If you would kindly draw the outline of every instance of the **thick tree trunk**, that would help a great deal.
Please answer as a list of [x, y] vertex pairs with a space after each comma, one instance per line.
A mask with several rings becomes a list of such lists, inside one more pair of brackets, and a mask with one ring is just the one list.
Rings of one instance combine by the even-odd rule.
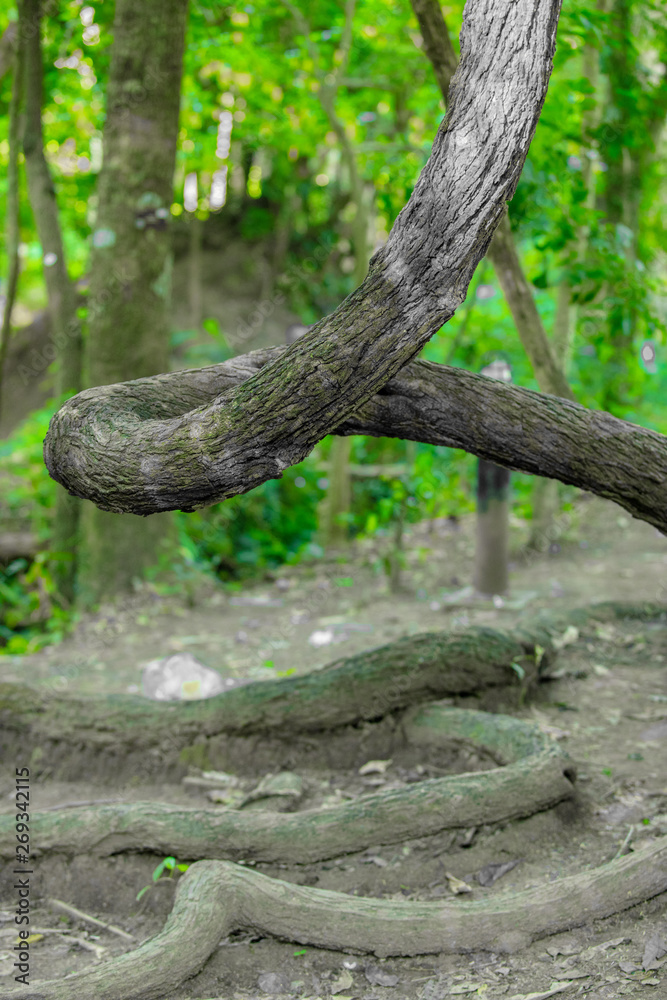
[[[54, 187], [44, 152], [42, 123], [43, 75], [41, 36], [42, 0], [22, 0], [20, 7], [20, 31], [24, 53], [25, 121], [23, 140], [28, 191], [43, 255], [44, 275], [53, 332], [53, 340], [58, 359], [57, 390], [59, 394], [77, 392], [81, 387], [82, 341], [81, 325], [76, 314], [77, 295], [68, 273]], [[77, 570], [77, 549], [81, 502], [60, 488], [57, 492], [50, 546], [54, 558], [53, 575], [59, 596], [69, 605], [74, 601]]]
[[[187, 17], [187, 0], [169, 0], [159, 5], [120, 0], [116, 5], [112, 54], [107, 91], [107, 111], [103, 137], [103, 163], [98, 182], [99, 208], [93, 235], [90, 274], [87, 380], [91, 386], [151, 375], [168, 368], [171, 256], [169, 224], [177, 137], [183, 52]], [[148, 524], [88, 507], [84, 514], [81, 593], [86, 604], [130, 588], [147, 567], [157, 562], [161, 542], [170, 535], [171, 517], [153, 518]]]
[[[384, 247], [373, 257], [365, 283], [266, 370], [198, 412], [176, 416], [166, 427], [148, 418], [170, 413], [161, 406], [151, 412], [140, 401], [137, 413], [121, 425], [108, 410], [108, 390], [93, 390], [65, 404], [53, 420], [45, 444], [45, 458], [51, 474], [74, 494], [86, 496], [106, 510], [148, 512], [178, 508], [187, 510], [245, 492], [304, 458], [322, 437], [336, 428], [394, 377], [455, 311], [515, 189], [546, 93], [557, 26], [558, 0], [518, 0], [499, 9], [496, 0], [483, 0], [467, 7], [462, 34], [462, 59], [454, 79], [449, 112], [435, 139], [433, 151], [408, 204], [400, 214]], [[163, 486], [166, 471], [179, 484], [178, 495]], [[127, 336], [135, 335], [128, 315]]]

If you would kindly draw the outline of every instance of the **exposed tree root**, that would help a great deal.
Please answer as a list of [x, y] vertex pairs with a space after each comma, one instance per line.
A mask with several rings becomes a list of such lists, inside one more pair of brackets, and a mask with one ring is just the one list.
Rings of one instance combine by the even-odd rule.
[[274, 740], [271, 750], [274, 759], [301, 737], [383, 717], [400, 710], [449, 695], [471, 694], [495, 686], [518, 685], [521, 672], [525, 689], [546, 673], [556, 654], [557, 640], [570, 624], [582, 626], [591, 619], [612, 620], [623, 618], [655, 619], [666, 615], [665, 605], [604, 603], [556, 614], [541, 613], [507, 630], [473, 626], [459, 633], [431, 633], [410, 637], [333, 663], [308, 675], [253, 683], [203, 701], [168, 703], [151, 702], [136, 696], [74, 697], [12, 684], [0, 684], [0, 735], [3, 756], [29, 763], [34, 772], [69, 780], [101, 776], [110, 782], [121, 780], [124, 772], [148, 781], [155, 773], [169, 779], [184, 775], [188, 763], [206, 768], [227, 767], [238, 755], [239, 742], [261, 734], [263, 740]]
[[178, 884], [174, 906], [162, 932], [133, 951], [97, 967], [59, 981], [45, 982], [28, 988], [0, 992], [0, 998], [19, 996], [27, 1000], [150, 1000], [164, 995], [201, 969], [222, 937], [239, 928], [249, 928], [302, 944], [334, 949], [370, 952], [379, 956], [482, 951], [511, 952], [528, 945], [531, 941], [624, 910], [667, 889], [667, 837], [663, 837], [622, 858], [548, 884], [517, 893], [503, 893], [488, 899], [469, 902], [414, 902], [352, 897], [341, 893], [297, 886], [224, 861], [200, 861], [193, 865]]
[[[5, 731], [26, 738], [30, 747], [46, 746], [49, 753], [63, 742], [90, 767], [89, 748], [102, 749], [117, 763], [124, 753], [160, 750], [172, 726], [178, 733], [167, 749], [191, 748], [201, 730], [209, 754], [225, 732], [235, 737], [266, 730], [269, 736], [327, 731], [330, 739], [347, 722], [393, 714], [394, 738], [425, 744], [444, 740], [485, 746], [502, 768], [436, 780], [369, 796], [336, 808], [293, 815], [239, 814], [145, 804], [76, 809], [33, 817], [32, 830], [40, 851], [111, 853], [146, 848], [192, 857], [212, 856], [270, 861], [312, 861], [440, 830], [527, 815], [571, 794], [573, 771], [561, 749], [532, 726], [509, 717], [416, 703], [443, 693], [465, 692], [504, 682], [525, 670], [524, 682], [534, 681], [551, 663], [567, 626], [621, 618], [656, 619], [666, 615], [662, 605], [608, 603], [555, 615], [544, 612], [507, 630], [473, 628], [460, 635], [422, 635], [343, 661], [305, 677], [254, 685], [196, 704], [147, 704], [138, 699], [50, 699], [42, 693], [5, 685]], [[472, 902], [426, 903], [365, 899], [280, 882], [226, 861], [196, 861], [179, 886], [174, 909], [162, 933], [138, 949], [102, 966], [60, 981], [0, 994], [30, 1000], [59, 1000], [73, 996], [106, 1000], [158, 997], [201, 969], [221, 937], [238, 928], [251, 928], [301, 943], [387, 955], [518, 949], [532, 940], [622, 910], [667, 889], [667, 838], [661, 838], [631, 855], [529, 891]], [[8, 855], [8, 827], [0, 827], [1, 854]], [[83, 727], [72, 730], [71, 719], [81, 710]]]
[[[266, 812], [245, 813], [230, 809], [186, 809], [159, 803], [124, 803], [32, 814], [31, 830], [36, 856], [48, 853], [108, 855], [130, 850], [146, 850], [191, 859], [216, 858], [308, 863], [365, 849], [372, 844], [390, 844], [443, 831], [531, 815], [573, 795], [574, 768], [565, 751], [533, 725], [511, 717], [463, 710], [435, 704], [407, 715], [400, 725], [400, 739], [411, 744], [464, 743], [486, 747], [503, 766], [492, 770], [423, 781], [400, 789], [379, 792], [334, 807], [285, 815]], [[13, 858], [16, 844], [13, 816], [0, 818], [0, 857]]]

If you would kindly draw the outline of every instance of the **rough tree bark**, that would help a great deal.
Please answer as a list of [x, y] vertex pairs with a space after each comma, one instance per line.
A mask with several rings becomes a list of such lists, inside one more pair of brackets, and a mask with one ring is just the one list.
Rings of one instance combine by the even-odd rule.
[[[508, 216], [505, 209], [486, 256], [492, 263], [528, 358], [541, 391], [569, 399], [574, 397], [548, 339], [517, 252]], [[446, 105], [451, 81], [457, 66], [457, 59], [439, 0], [412, 0], [412, 7], [418, 21], [424, 44], [424, 49], [431, 63]]]
[[[76, 495], [85, 495], [106, 510], [148, 512], [178, 508], [188, 510], [246, 491], [303, 459], [321, 438], [342, 423], [407, 364], [464, 300], [467, 286], [516, 187], [545, 96], [554, 48], [558, 11], [558, 0], [522, 0], [507, 7], [503, 17], [492, 0], [466, 7], [461, 37], [462, 59], [452, 82], [448, 114], [436, 137], [431, 156], [406, 207], [401, 212], [384, 247], [373, 257], [367, 279], [336, 311], [246, 383], [194, 411], [147, 408], [140, 399], [135, 412], [120, 418], [111, 407], [108, 392], [70, 399], [53, 419], [45, 444], [45, 458], [51, 474]], [[170, 486], [163, 488], [168, 469]]]
[[[107, 91], [107, 109], [103, 137], [103, 162], [98, 181], [99, 209], [93, 234], [90, 273], [87, 380], [92, 386], [155, 374], [168, 368], [171, 253], [169, 222], [178, 127], [181, 78], [188, 0], [168, 0], [158, 5], [121, 0], [115, 5], [114, 38]], [[84, 509], [80, 592], [87, 603], [128, 589], [147, 566], [155, 563], [162, 540], [170, 536], [171, 518], [154, 518], [148, 525], [89, 507]]]
[[[667, 437], [597, 410], [458, 369], [419, 360], [410, 362], [375, 395], [335, 427], [335, 433], [395, 437], [462, 449], [510, 469], [554, 478], [616, 502], [634, 516], [667, 533]], [[175, 444], [170, 435], [183, 425], [182, 440], [186, 446], [188, 417], [196, 421], [191, 440], [195, 440], [203, 417], [220, 412], [233, 387], [256, 384], [256, 376], [264, 367], [274, 371], [287, 349], [279, 346], [239, 356], [224, 363], [86, 391], [78, 395], [50, 428], [44, 451], [51, 472], [58, 474], [61, 448], [71, 447], [74, 461], [67, 473], [77, 477], [76, 487], [105, 509], [127, 510], [146, 515], [162, 509], [188, 509], [216, 502], [219, 487], [206, 473], [205, 457], [199, 456], [200, 468], [186, 466], [187, 452], [174, 452]], [[102, 477], [100, 472], [104, 459], [103, 442], [112, 438], [119, 449], [122, 433], [130, 467], [124, 467], [119, 450]], [[239, 429], [239, 439], [248, 450], [254, 445], [256, 426]], [[290, 448], [291, 442], [278, 431], [276, 447]], [[88, 441], [97, 454], [86, 471]], [[277, 423], [266, 416], [261, 422], [265, 434]], [[150, 467], [154, 480], [146, 479]]]
[[[384, 248], [373, 258], [366, 281], [334, 313], [289, 349], [276, 349], [203, 372], [178, 373], [85, 392], [67, 403], [54, 419], [44, 447], [49, 470], [75, 494], [81, 491], [107, 510], [147, 513], [179, 507], [187, 510], [246, 491], [298, 461], [328, 432], [359, 433], [358, 422], [406, 438], [429, 440], [441, 433], [467, 435], [483, 455], [509, 466], [519, 451], [527, 465], [564, 463], [570, 475], [591, 477], [605, 496], [608, 470], [590, 446], [578, 450], [567, 442], [585, 425], [615, 436], [614, 458], [623, 465], [618, 493], [641, 516], [667, 523], [664, 493], [658, 474], [641, 490], [630, 485], [636, 475], [638, 446], [665, 461], [664, 438], [601, 415], [591, 414], [573, 402], [523, 391], [463, 372], [409, 362], [456, 309], [515, 188], [547, 89], [559, 0], [475, 0], [464, 13], [461, 62], [453, 80], [449, 112], [411, 200], [400, 215]], [[664, 840], [645, 852], [543, 889], [456, 911], [448, 906], [356, 899], [248, 878], [221, 862], [202, 862], [184, 879], [175, 909], [163, 933], [132, 955], [70, 981], [33, 988], [35, 998], [63, 996], [74, 988], [77, 996], [157, 996], [203, 964], [220, 935], [237, 922], [324, 946], [361, 948], [385, 955], [486, 947], [506, 951], [525, 945], [535, 936], [631, 905], [664, 888]], [[430, 649], [431, 637], [421, 637], [421, 647], [406, 665], [406, 639], [397, 654], [398, 678], [388, 687], [376, 674], [393, 661], [390, 649], [369, 654], [375, 681], [360, 691], [369, 676], [353, 666], [348, 688], [338, 675], [294, 679], [302, 696], [285, 698], [286, 687], [266, 698], [260, 712], [256, 697], [235, 692], [241, 733], [277, 725], [291, 732], [316, 725], [308, 695], [316, 686], [322, 711], [370, 711], [370, 720], [395, 709], [417, 690], [423, 691], [430, 664], [442, 684], [442, 651]], [[113, 750], [114, 738], [127, 727], [144, 754], [157, 733], [146, 725], [147, 714], [161, 716], [159, 728], [172, 738], [175, 706], [134, 707], [125, 700], [101, 720], [93, 710], [89, 735]], [[535, 670], [549, 646], [549, 631], [543, 628], [539, 635], [489, 636], [467, 650], [469, 662], [489, 666], [483, 650], [531, 659]], [[47, 707], [35, 692], [30, 703], [16, 689], [5, 691], [8, 717], [26, 745], [51, 713], [66, 710], [52, 698]], [[196, 737], [207, 740], [201, 716], [214, 709], [181, 705], [177, 712]], [[554, 448], [555, 426], [565, 439]], [[328, 685], [338, 698], [321, 697]], [[237, 884], [252, 888], [236, 895]], [[219, 712], [212, 723], [220, 731]]]
[[[421, 748], [451, 746], [481, 751], [487, 765], [482, 772], [460, 774], [414, 783], [322, 809], [307, 809], [288, 815], [263, 810], [249, 812], [215, 807], [190, 809], [156, 802], [130, 803], [122, 801], [36, 813], [30, 816], [34, 858], [52, 854], [109, 856], [119, 851], [148, 850], [195, 860], [205, 858], [276, 862], [301, 865], [360, 851], [374, 844], [394, 844], [413, 838], [417, 829], [421, 836], [532, 815], [574, 795], [575, 767], [560, 746], [533, 724], [502, 715], [453, 708], [436, 702], [398, 715], [381, 752], [392, 754], [407, 745]], [[0, 858], [11, 860], [16, 856], [15, 816], [0, 817]], [[313, 760], [313, 739], [298, 752], [296, 763]], [[322, 733], [328, 747], [334, 732]], [[359, 732], [354, 738], [358, 754]]]
[[661, 837], [631, 854], [576, 875], [517, 893], [504, 892], [489, 900], [421, 902], [367, 899], [282, 881], [225, 861], [197, 861], [178, 884], [174, 906], [162, 932], [127, 954], [62, 980], [31, 985], [29, 994], [22, 988], [5, 992], [5, 997], [35, 1000], [136, 1000], [155, 1000], [201, 970], [221, 939], [240, 927], [306, 944], [340, 951], [359, 950], [381, 956], [453, 953], [482, 950], [510, 954], [542, 937], [589, 922], [628, 908], [667, 889], [667, 837]]

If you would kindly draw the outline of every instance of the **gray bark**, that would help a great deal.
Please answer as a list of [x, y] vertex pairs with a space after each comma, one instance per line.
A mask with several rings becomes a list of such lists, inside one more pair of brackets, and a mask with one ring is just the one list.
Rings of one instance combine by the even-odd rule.
[[667, 890], [667, 837], [660, 837], [631, 854], [589, 870], [519, 892], [503, 892], [485, 900], [421, 902], [352, 897], [347, 894], [295, 885], [225, 861], [200, 861], [193, 865], [178, 884], [174, 906], [162, 932], [132, 951], [62, 980], [34, 984], [26, 994], [25, 987], [4, 992], [4, 997], [37, 1000], [130, 1000], [155, 1000], [201, 970], [221, 939], [238, 928], [249, 928], [303, 944], [340, 951], [359, 950], [380, 956], [455, 953], [481, 950], [505, 953], [517, 951], [539, 938], [569, 929], [629, 908]]
[[[467, 371], [418, 360], [411, 362], [378, 393], [335, 428], [335, 433], [401, 438], [462, 449], [510, 469], [554, 478], [613, 501], [667, 535], [667, 438], [659, 433], [563, 399], [514, 386]], [[182, 461], [172, 467], [174, 445], [169, 432], [191, 413], [197, 420], [236, 386], [258, 384], [253, 376], [265, 366], [275, 371], [286, 348], [276, 347], [248, 353], [221, 364], [86, 391], [74, 398], [67, 423], [73, 426], [68, 438], [61, 437], [61, 428], [54, 427], [55, 442], [45, 444], [47, 463], [53, 462], [53, 449], [69, 439], [76, 461], [86, 462], [85, 441], [95, 441], [98, 458], [103, 461], [103, 442], [124, 432], [126, 453], [138, 456], [126, 470], [119, 456], [113, 468], [122, 481], [117, 485], [106, 478], [96, 485], [86, 479], [93, 500], [107, 509], [126, 509], [142, 515], [163, 509], [191, 509], [214, 502], [219, 496], [203, 470], [192, 470], [184, 484]], [[151, 454], [152, 481], [135, 466], [139, 456]], [[244, 430], [246, 444], [252, 439], [253, 426]], [[108, 428], [112, 418], [117, 430]], [[108, 483], [108, 495], [100, 488]]]
[[[492, 263], [539, 387], [544, 392], [570, 399], [574, 397], [548, 339], [516, 249], [507, 211], [505, 210], [488, 251], [488, 258]], [[426, 53], [431, 63], [446, 106], [449, 99], [449, 90], [457, 61], [439, 0], [412, 0], [412, 6], [420, 27]]]
[[251, 379], [195, 410], [147, 405], [150, 380], [120, 393], [134, 403], [132, 413], [119, 412], [108, 389], [89, 390], [67, 402], [54, 418], [45, 442], [45, 459], [51, 475], [74, 494], [90, 498], [105, 511], [145, 513], [174, 509], [191, 510], [247, 491], [305, 458], [316, 443], [358, 410], [412, 359], [464, 300], [467, 286], [515, 189], [543, 103], [551, 69], [559, 7], [558, 0], [518, 0], [500, 5], [494, 0], [482, 0], [466, 7], [461, 38], [462, 58], [451, 85], [449, 111], [435, 138], [433, 151], [409, 202], [400, 214], [384, 247], [373, 257], [366, 281], [331, 315]]

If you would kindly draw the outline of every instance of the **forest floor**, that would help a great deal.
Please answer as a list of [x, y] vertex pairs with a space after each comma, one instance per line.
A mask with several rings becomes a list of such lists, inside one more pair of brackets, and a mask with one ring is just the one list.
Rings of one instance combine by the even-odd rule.
[[[234, 683], [307, 671], [409, 634], [475, 625], [508, 626], [541, 608], [567, 609], [605, 600], [665, 601], [667, 597], [667, 538], [613, 504], [582, 494], [567, 527], [554, 538], [550, 552], [520, 555], [528, 526], [512, 521], [511, 593], [501, 607], [469, 597], [464, 588], [473, 578], [474, 517], [417, 525], [407, 532], [403, 594], [390, 594], [377, 565], [379, 552], [363, 546], [316, 563], [281, 569], [274, 578], [232, 592], [209, 584], [200, 586], [190, 605], [146, 590], [120, 604], [83, 617], [74, 632], [60, 644], [30, 656], [0, 658], [0, 679], [79, 693], [141, 692], [141, 671], [148, 661], [186, 650]], [[559, 655], [555, 678], [545, 683], [520, 707], [502, 700], [505, 695], [455, 699], [456, 705], [508, 712], [536, 722], [561, 742], [579, 769], [575, 798], [527, 819], [418, 839], [392, 847], [376, 848], [330, 861], [293, 867], [256, 863], [256, 870], [292, 882], [364, 896], [420, 900], [454, 900], [449, 873], [470, 884], [469, 900], [532, 887], [604, 863], [648, 837], [667, 833], [667, 630], [663, 624], [627, 621], [612, 625], [592, 622]], [[632, 996], [667, 997], [667, 893], [625, 912], [542, 940], [515, 954], [430, 955], [396, 959], [339, 953], [241, 932], [224, 939], [200, 974], [169, 994], [169, 1000], [275, 997], [437, 1000], [451, 996], [518, 997], [585, 996], [590, 1000]], [[47, 901], [55, 896], [144, 940], [159, 931], [172, 904], [174, 879], [159, 881], [136, 903], [161, 857], [139, 854], [106, 859], [49, 857], [35, 868], [32, 929], [44, 935], [31, 946], [31, 981], [59, 978], [134, 947], [119, 937], [62, 914]], [[109, 798], [206, 806], [208, 799], [180, 783], [101, 788], [92, 782], [56, 782], [46, 778], [32, 787], [32, 810]], [[345, 798], [443, 773], [442, 763], [430, 758], [421, 763], [394, 760], [383, 770], [310, 772], [304, 762], [305, 786]], [[5, 879], [0, 905], [0, 995], [13, 984], [11, 950], [16, 936]], [[482, 887], [476, 876], [488, 863], [519, 862], [493, 885]], [[239, 783], [227, 802], [258, 784], [250, 761], [239, 761]], [[0, 786], [0, 812], [13, 812], [8, 768]], [[457, 762], [452, 770], [470, 769], [469, 762]]]

